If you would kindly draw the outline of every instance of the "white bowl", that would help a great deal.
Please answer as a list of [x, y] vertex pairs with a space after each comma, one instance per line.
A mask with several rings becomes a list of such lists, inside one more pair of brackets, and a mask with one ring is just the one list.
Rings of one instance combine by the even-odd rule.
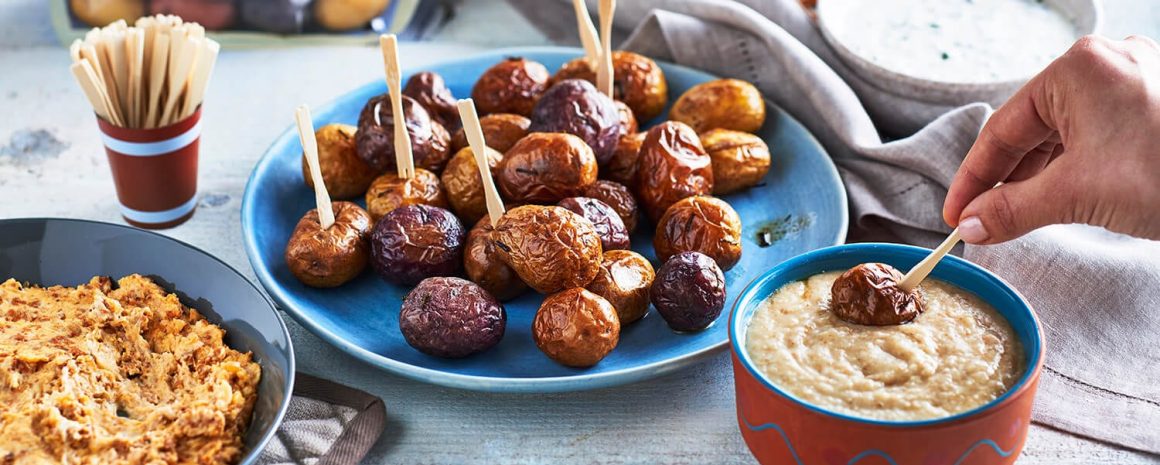
[[[976, 102], [986, 102], [995, 107], [999, 106], [1032, 77], [1034, 73], [1016, 79], [978, 82], [954, 82], [937, 80], [906, 74], [900, 71], [886, 68], [857, 53], [844, 43], [834, 29], [847, 22], [838, 15], [844, 14], [841, 10], [851, 3], [870, 0], [819, 0], [817, 7], [818, 24], [822, 34], [844, 63], [863, 79], [880, 89], [906, 99], [926, 103], [933, 109], [939, 109], [939, 114], [946, 109]], [[1075, 25], [1081, 34], [1093, 34], [1099, 30], [1102, 22], [1100, 0], [1043, 0], [1049, 5], [1066, 15]], [[924, 117], [928, 122], [939, 115]], [[933, 1], [951, 1], [947, 0], [928, 0]]]

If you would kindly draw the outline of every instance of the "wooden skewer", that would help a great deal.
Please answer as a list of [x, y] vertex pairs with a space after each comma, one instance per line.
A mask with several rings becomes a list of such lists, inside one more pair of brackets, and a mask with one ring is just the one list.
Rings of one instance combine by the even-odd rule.
[[169, 33], [156, 33], [150, 58], [149, 80], [146, 118], [146, 128], [159, 128], [159, 119], [158, 108], [163, 87], [166, 81], [166, 75], [169, 52]]
[[129, 99], [129, 68], [126, 50], [126, 36], [124, 30], [106, 30], [106, 40], [110, 41], [106, 50], [109, 55], [113, 73], [112, 73], [118, 99], [115, 103], [119, 108], [119, 112], [123, 120], [128, 124], [132, 124], [131, 119]]
[[596, 29], [589, 14], [585, 0], [573, 0], [573, 4], [577, 20], [580, 40], [583, 46], [588, 64], [595, 69], [599, 62], [599, 58], [601, 54], [600, 47], [600, 42], [598, 38]]
[[[163, 111], [160, 126], [166, 126], [174, 123], [176, 118], [175, 112], [179, 99], [185, 89], [190, 70], [196, 58], [196, 54], [188, 53], [197, 46], [197, 39], [185, 36], [179, 32], [178, 36], [181, 41], [180, 50], [177, 57], [177, 61], [170, 63], [167, 89], [168, 93]], [[171, 43], [171, 48], [176, 44]]]
[[104, 119], [109, 120], [109, 112], [105, 105], [104, 100], [97, 84], [94, 79], [91, 68], [85, 69], [90, 66], [86, 61], [79, 61], [70, 65], [70, 70], [98, 115]]
[[127, 60], [129, 72], [128, 77], [130, 124], [136, 127], [143, 127], [142, 121], [144, 112], [142, 98], [142, 78], [144, 74], [143, 63], [144, 37], [143, 30], [132, 28], [126, 32], [126, 44]]
[[911, 292], [924, 280], [943, 257], [960, 241], [959, 231], [957, 227], [950, 234], [933, 252], [917, 264], [908, 272], [899, 283], [898, 287], [905, 292]]
[[600, 63], [597, 72], [597, 85], [598, 89], [610, 98], [614, 98], [613, 89], [614, 73], [612, 59], [612, 23], [616, 5], [616, 0], [600, 0], [599, 13], [601, 25], [601, 38], [602, 50]]
[[472, 99], [460, 99], [457, 104], [463, 125], [464, 131], [478, 167], [482, 180], [487, 208], [491, 225], [495, 227], [505, 212], [505, 207], [494, 183], [487, 157], [487, 148], [478, 115]]
[[181, 119], [189, 117], [197, 108], [201, 104], [220, 50], [220, 45], [213, 41], [203, 40], [198, 59], [198, 65], [196, 71], [189, 84], [189, 91], [181, 115]]
[[401, 77], [398, 56], [397, 37], [393, 34], [380, 36], [380, 46], [384, 59], [386, 80], [392, 103], [394, 127], [394, 141], [398, 174], [401, 179], [410, 179], [414, 174], [413, 156], [411, 142], [407, 132], [401, 92]]
[[322, 229], [326, 230], [334, 224], [335, 219], [329, 194], [323, 180], [318, 159], [317, 143], [309, 108], [305, 105], [300, 105], [296, 112], [296, 119], [299, 135], [315, 190], [316, 204]]

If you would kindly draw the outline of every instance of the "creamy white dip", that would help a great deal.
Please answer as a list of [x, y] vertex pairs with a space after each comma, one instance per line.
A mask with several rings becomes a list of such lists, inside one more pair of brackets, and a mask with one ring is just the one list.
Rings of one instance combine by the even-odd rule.
[[935, 81], [973, 83], [1007, 81], [1029, 78], [1069, 48], [1082, 35], [1075, 23], [1061, 12], [1042, 0], [823, 0], [834, 4], [825, 7], [827, 13], [823, 18], [830, 33], [854, 53], [884, 68], [906, 75]]

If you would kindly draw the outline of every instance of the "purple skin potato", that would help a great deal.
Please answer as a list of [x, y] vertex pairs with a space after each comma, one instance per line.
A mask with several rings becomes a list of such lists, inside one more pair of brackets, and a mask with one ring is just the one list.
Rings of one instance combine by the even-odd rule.
[[413, 98], [425, 108], [433, 120], [441, 124], [450, 131], [454, 131], [460, 127], [460, 120], [457, 108], [457, 102], [444, 80], [439, 74], [432, 72], [421, 72], [412, 76], [407, 82], [402, 91], [403, 95]]
[[[356, 135], [356, 149], [358, 154], [367, 164], [380, 173], [396, 169], [394, 142], [394, 117], [392, 104], [388, 94], [382, 94], [368, 100], [359, 114]], [[424, 160], [432, 153], [438, 158], [441, 149], [445, 152], [449, 150], [449, 135], [441, 148], [435, 133], [430, 115], [420, 104], [410, 97], [402, 96], [407, 132], [410, 137], [415, 166], [424, 167]], [[437, 174], [442, 170], [432, 169]]]
[[414, 285], [429, 277], [458, 275], [462, 267], [464, 245], [466, 237], [462, 224], [449, 210], [425, 205], [409, 205], [390, 211], [377, 222], [370, 236], [372, 266], [385, 281], [403, 285]]
[[721, 313], [726, 299], [725, 279], [722, 272], [713, 259], [699, 252], [685, 252], [672, 256], [658, 271], [650, 291], [650, 300], [663, 318], [673, 330], [683, 332], [696, 331], [704, 329], [711, 325]]
[[542, 95], [533, 110], [529, 132], [561, 132], [573, 134], [586, 142], [594, 151], [598, 165], [602, 166], [612, 158], [618, 143], [621, 130], [620, 113], [614, 101], [600, 92], [589, 82], [577, 79], [570, 79], [559, 82]]
[[586, 197], [570, 197], [560, 201], [557, 205], [582, 216], [593, 224], [600, 238], [603, 251], [622, 249], [628, 249], [630, 245], [630, 238], [626, 227], [620, 216], [611, 206], [597, 199]]
[[456, 277], [433, 277], [421, 281], [404, 299], [399, 319], [400, 329], [408, 344], [420, 351], [432, 356], [448, 358], [461, 358], [487, 350], [500, 342], [505, 332], [506, 322], [506, 312], [501, 303], [475, 283]]

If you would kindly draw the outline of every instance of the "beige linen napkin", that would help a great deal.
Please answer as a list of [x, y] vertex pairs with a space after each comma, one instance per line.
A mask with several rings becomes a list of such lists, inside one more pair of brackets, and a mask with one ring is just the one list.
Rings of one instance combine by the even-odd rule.
[[382, 400], [368, 393], [309, 375], [298, 373], [290, 406], [277, 433], [258, 459], [259, 465], [357, 465], [381, 435], [385, 424], [385, 409]]
[[[619, 2], [616, 23], [620, 29], [635, 28], [620, 48], [755, 83], [768, 98], [803, 122], [823, 143], [839, 167], [851, 200], [851, 241], [897, 241], [932, 247], [950, 231], [941, 218], [941, 208], [950, 180], [992, 109], [984, 103], [932, 111], [930, 103], [907, 100], [883, 91], [862, 80], [842, 64], [795, 0], [636, 0]], [[1129, 238], [1089, 227], [1072, 225], [1049, 227], [1000, 247], [966, 247], [963, 255], [1001, 275], [1027, 296], [1042, 318], [1048, 342], [1048, 355], [1035, 411], [1036, 421], [1072, 432], [1149, 452], [1160, 452], [1160, 243]], [[575, 44], [575, 20], [567, 0], [510, 0], [551, 37]], [[908, 136], [894, 140], [883, 139], [880, 133]]]

